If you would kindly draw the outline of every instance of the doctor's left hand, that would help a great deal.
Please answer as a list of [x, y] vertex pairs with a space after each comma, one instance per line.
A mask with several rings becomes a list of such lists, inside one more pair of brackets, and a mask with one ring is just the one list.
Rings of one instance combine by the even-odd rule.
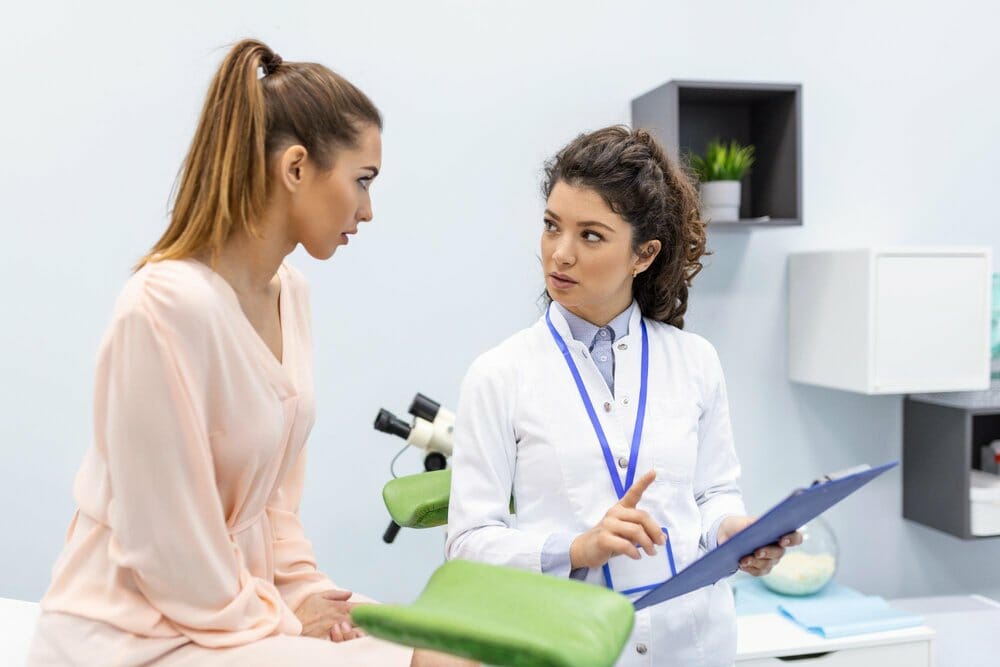
[[[739, 569], [754, 576], [762, 576], [768, 574], [784, 555], [786, 547], [796, 546], [802, 543], [802, 535], [798, 531], [781, 537], [777, 543], [760, 547], [752, 553], [741, 558]], [[741, 516], [729, 516], [722, 520], [719, 528], [717, 538], [720, 546], [737, 533], [756, 521], [757, 517]]]

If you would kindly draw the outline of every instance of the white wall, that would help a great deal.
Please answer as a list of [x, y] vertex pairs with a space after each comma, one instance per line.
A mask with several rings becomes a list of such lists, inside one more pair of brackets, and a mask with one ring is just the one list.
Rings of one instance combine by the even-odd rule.
[[[71, 482], [91, 435], [92, 363], [111, 305], [132, 264], [163, 230], [171, 185], [189, 140], [207, 83], [230, 41], [258, 35], [289, 60], [316, 60], [330, 65], [360, 85], [385, 112], [384, 174], [374, 188], [376, 220], [328, 264], [293, 257], [312, 280], [319, 417], [312, 439], [304, 518], [322, 565], [340, 583], [387, 600], [412, 600], [441, 558], [441, 531], [404, 531], [392, 547], [379, 541], [387, 520], [379, 493], [400, 440], [372, 431], [371, 422], [381, 405], [403, 414], [418, 389], [453, 407], [463, 371], [476, 354], [537, 317], [540, 163], [577, 132], [627, 120], [630, 99], [672, 78], [797, 82], [804, 84], [804, 227], [712, 233], [712, 256], [693, 293], [688, 327], [715, 342], [725, 366], [749, 506], [759, 511], [820, 471], [900, 456], [901, 408], [899, 397], [865, 397], [789, 384], [785, 368], [785, 257], [793, 250], [876, 243], [999, 244], [994, 196], [1000, 115], [998, 9], [982, 2], [622, 2], [510, 2], [337, 3], [315, 2], [119, 3], [17, 3], [5, 7], [0, 27], [0, 227], [7, 250], [0, 268], [5, 293], [0, 342], [0, 596], [36, 599], [42, 594], [72, 511]], [[888, 596], [981, 591], [1000, 597], [1000, 540], [967, 543], [902, 520], [898, 472], [830, 514], [844, 551], [842, 582]], [[400, 469], [418, 471], [421, 457], [409, 453]]]

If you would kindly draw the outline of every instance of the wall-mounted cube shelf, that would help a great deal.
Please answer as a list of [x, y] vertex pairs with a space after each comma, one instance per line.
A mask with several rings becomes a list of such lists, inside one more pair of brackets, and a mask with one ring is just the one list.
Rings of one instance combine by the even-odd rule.
[[795, 84], [746, 83], [695, 81], [671, 81], [631, 101], [633, 127], [648, 129], [654, 133], [675, 159], [692, 152], [703, 153], [708, 142], [715, 137], [723, 141], [735, 140], [755, 146], [756, 162], [743, 180], [739, 223], [711, 223], [711, 228], [737, 229], [743, 227], [802, 225], [801, 110], [801, 86]]
[[979, 466], [980, 447], [1000, 438], [1000, 391], [908, 396], [904, 401], [903, 486], [903, 517], [965, 539], [975, 539], [1000, 535], [996, 530], [1000, 506], [995, 500], [979, 501], [970, 497], [971, 476], [973, 469]]
[[992, 262], [990, 248], [878, 248], [798, 253], [788, 256], [788, 376], [793, 381], [868, 394], [901, 394], [988, 389], [990, 382], [990, 287]]

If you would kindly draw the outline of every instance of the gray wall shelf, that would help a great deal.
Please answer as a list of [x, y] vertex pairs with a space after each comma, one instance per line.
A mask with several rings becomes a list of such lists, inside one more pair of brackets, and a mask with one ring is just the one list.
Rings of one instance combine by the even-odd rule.
[[684, 81], [674, 80], [632, 100], [632, 126], [651, 130], [676, 160], [690, 153], [703, 153], [708, 142], [715, 137], [726, 142], [734, 140], [755, 146], [756, 162], [742, 182], [741, 221], [734, 223], [713, 223], [710, 228], [735, 229], [743, 227], [793, 226], [802, 224], [801, 115], [801, 85], [790, 84]]
[[906, 396], [903, 406], [903, 517], [964, 539], [997, 539], [973, 535], [971, 529], [970, 471], [979, 467], [980, 447], [1000, 437], [1000, 391], [981, 391]]

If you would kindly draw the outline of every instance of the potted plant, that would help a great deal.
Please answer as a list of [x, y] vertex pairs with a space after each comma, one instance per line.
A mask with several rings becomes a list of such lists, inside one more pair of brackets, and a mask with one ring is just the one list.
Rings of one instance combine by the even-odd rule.
[[741, 188], [740, 180], [754, 162], [754, 146], [741, 146], [736, 140], [731, 141], [728, 146], [715, 139], [709, 143], [704, 156], [691, 155], [690, 164], [700, 183], [699, 187], [702, 205], [702, 215], [706, 220], [720, 222], [733, 222], [739, 219]]

